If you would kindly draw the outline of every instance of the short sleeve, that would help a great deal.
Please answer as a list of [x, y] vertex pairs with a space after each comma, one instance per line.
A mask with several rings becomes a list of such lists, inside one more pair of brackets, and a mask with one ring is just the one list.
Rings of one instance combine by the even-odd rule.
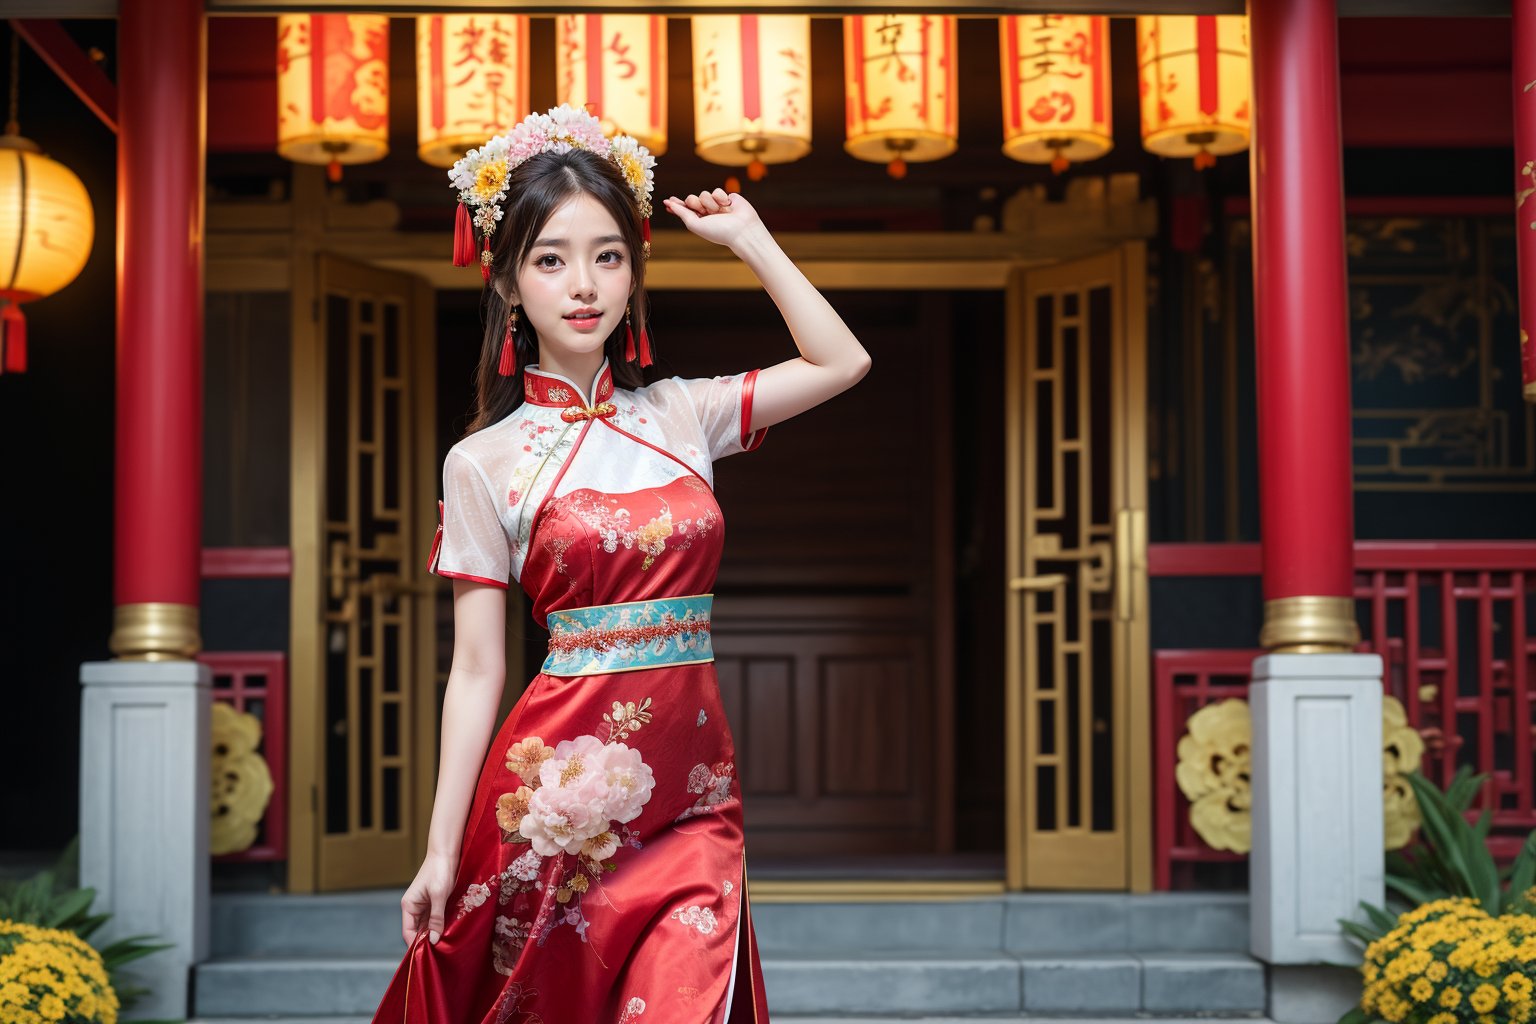
[[707, 444], [712, 461], [743, 451], [752, 451], [759, 447], [767, 432], [767, 427], [749, 433], [754, 387], [759, 370], [755, 369], [739, 374], [709, 378], [678, 379], [690, 401]]
[[490, 486], [480, 469], [470, 458], [457, 450], [451, 450], [443, 465], [443, 500], [439, 502], [440, 521], [429, 559], [428, 570], [440, 576], [465, 579], [507, 588], [509, 584], [510, 564], [509, 544]]

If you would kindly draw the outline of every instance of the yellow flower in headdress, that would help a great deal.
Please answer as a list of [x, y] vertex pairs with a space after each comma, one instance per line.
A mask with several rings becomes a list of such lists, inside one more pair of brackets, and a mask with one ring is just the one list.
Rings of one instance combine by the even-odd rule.
[[506, 160], [487, 161], [477, 169], [472, 189], [482, 203], [490, 203], [505, 186], [508, 170]]

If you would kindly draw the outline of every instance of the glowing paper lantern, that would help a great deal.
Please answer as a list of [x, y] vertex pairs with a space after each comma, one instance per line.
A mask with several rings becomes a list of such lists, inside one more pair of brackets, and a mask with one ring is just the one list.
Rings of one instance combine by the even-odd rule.
[[1247, 20], [1244, 16], [1138, 16], [1138, 66], [1143, 144], [1148, 151], [1167, 157], [1194, 157], [1197, 169], [1214, 165], [1214, 157], [1246, 150], [1250, 131], [1250, 80]]
[[920, 15], [873, 15], [844, 17], [847, 138], [843, 147], [856, 158], [886, 164], [893, 177], [903, 177], [908, 161], [932, 161], [951, 154], [957, 146], [956, 61], [956, 18], [948, 16]]
[[810, 153], [810, 17], [790, 15], [693, 16], [691, 20], [694, 76], [695, 152], [706, 161], [727, 166], [747, 166], [750, 179], [759, 180], [766, 172], [766, 164], [791, 162]]
[[66, 167], [43, 155], [36, 144], [12, 132], [0, 137], [0, 304], [0, 373], [26, 371], [25, 321], [18, 304], [52, 294], [70, 283], [83, 268], [93, 243], [94, 221], [91, 201], [80, 179]]
[[666, 151], [666, 19], [659, 15], [560, 15], [556, 20], [557, 44], [557, 102], [583, 107], [598, 118], [605, 134], [629, 133], [658, 157]]
[[513, 126], [528, 114], [528, 16], [498, 14], [417, 17], [418, 156], [431, 165], [447, 168], [471, 149]]
[[388, 17], [374, 15], [280, 15], [278, 21], [278, 154], [296, 162], [326, 165], [332, 181], [339, 180], [341, 165], [371, 162], [383, 158], [388, 150]]
[[1026, 163], [1048, 163], [1059, 173], [1071, 162], [1091, 160], [1103, 156], [1113, 148], [1108, 19], [1104, 16], [1049, 15], [1003, 16], [1000, 32], [1004, 122], [1004, 154]]

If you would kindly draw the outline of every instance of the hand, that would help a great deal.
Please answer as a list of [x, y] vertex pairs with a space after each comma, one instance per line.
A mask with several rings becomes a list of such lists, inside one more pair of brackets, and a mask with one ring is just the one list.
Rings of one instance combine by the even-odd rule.
[[713, 192], [691, 194], [681, 200], [674, 196], [663, 201], [664, 207], [682, 220], [688, 230], [709, 241], [732, 247], [743, 235], [751, 232], [765, 230], [757, 213], [750, 203], [738, 193], [728, 193], [717, 187]]
[[455, 879], [456, 866], [450, 858], [429, 854], [402, 898], [402, 935], [409, 948], [423, 929], [428, 929], [429, 942], [436, 943], [444, 927], [444, 909]]

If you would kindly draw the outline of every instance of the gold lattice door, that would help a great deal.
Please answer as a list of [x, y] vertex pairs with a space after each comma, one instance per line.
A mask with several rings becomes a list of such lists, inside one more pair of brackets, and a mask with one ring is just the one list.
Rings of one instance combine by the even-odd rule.
[[295, 582], [294, 586], [295, 772], [308, 774], [307, 829], [314, 887], [322, 890], [403, 884], [414, 874], [424, 845], [434, 770], [433, 584], [423, 569], [435, 525], [435, 479], [431, 477], [433, 363], [430, 327], [431, 292], [414, 277], [321, 255], [309, 310], [312, 326], [295, 367]]
[[1150, 882], [1150, 796], [1148, 754], [1144, 289], [1144, 249], [1130, 244], [1094, 257], [1015, 273], [1009, 288], [1008, 587], [1008, 881], [1011, 888], [1147, 889]]

